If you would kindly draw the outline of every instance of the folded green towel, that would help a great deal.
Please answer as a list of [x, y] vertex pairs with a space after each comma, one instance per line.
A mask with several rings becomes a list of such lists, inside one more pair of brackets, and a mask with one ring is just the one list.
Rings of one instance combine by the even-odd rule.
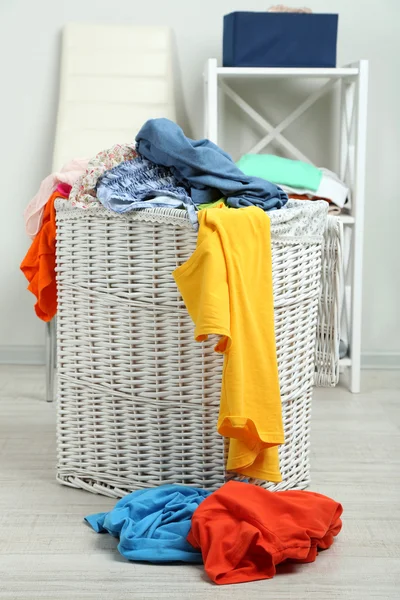
[[300, 161], [287, 159], [279, 156], [268, 154], [246, 154], [235, 164], [248, 176], [253, 176], [262, 178], [276, 184], [286, 185], [297, 188], [302, 188], [314, 191], [317, 191], [322, 177], [322, 171], [313, 165]]

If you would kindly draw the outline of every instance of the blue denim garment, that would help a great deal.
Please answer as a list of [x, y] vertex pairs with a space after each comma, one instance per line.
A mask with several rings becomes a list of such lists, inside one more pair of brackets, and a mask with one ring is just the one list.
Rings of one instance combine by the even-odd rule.
[[108, 209], [121, 214], [134, 210], [163, 207], [174, 208], [183, 208], [187, 210], [192, 224], [197, 230], [198, 222], [196, 208], [186, 188], [178, 182], [170, 169], [155, 164], [140, 155], [135, 159], [123, 162], [104, 173], [97, 183], [97, 198]]
[[222, 196], [227, 198], [227, 205], [237, 208], [241, 206], [256, 205], [266, 211], [282, 208], [287, 202], [287, 194], [279, 187], [261, 178], [246, 175], [236, 166], [231, 157], [215, 144], [206, 139], [200, 140], [193, 140], [186, 137], [178, 125], [165, 118], [160, 118], [147, 121], [136, 136], [137, 148], [139, 153], [156, 164], [169, 167], [177, 179], [182, 183], [190, 186], [192, 199], [196, 205], [213, 202]]
[[189, 544], [186, 539], [191, 527], [191, 519], [194, 512], [203, 500], [210, 495], [211, 491], [179, 485], [165, 485], [155, 488], [136, 491], [119, 500], [113, 509], [107, 513], [99, 513], [87, 516], [85, 520], [96, 532], [101, 533], [107, 532], [119, 539], [118, 551], [129, 560], [162, 563], [177, 561], [192, 563], [202, 563], [201, 553]]

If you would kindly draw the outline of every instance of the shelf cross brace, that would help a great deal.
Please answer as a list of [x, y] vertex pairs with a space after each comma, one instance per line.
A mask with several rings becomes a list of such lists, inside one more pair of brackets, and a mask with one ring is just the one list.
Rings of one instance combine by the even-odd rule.
[[333, 88], [337, 81], [332, 79], [325, 84], [313, 93], [278, 125], [274, 126], [260, 114], [229, 86], [223, 81], [219, 82], [220, 87], [226, 95], [264, 130], [268, 133], [254, 146], [248, 152], [254, 154], [258, 153], [273, 141], [275, 141], [288, 152], [291, 157], [298, 160], [312, 164], [314, 163], [281, 133], [320, 98]]

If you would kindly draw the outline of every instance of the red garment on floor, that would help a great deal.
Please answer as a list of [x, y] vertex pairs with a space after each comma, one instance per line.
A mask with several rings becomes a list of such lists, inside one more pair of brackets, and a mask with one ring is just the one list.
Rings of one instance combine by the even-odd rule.
[[45, 321], [49, 321], [55, 316], [57, 309], [57, 296], [55, 266], [55, 253], [56, 231], [54, 200], [59, 197], [67, 198], [60, 191], [56, 191], [50, 197], [44, 209], [42, 224], [40, 229], [33, 241], [20, 267], [29, 282], [28, 289], [36, 296], [37, 300], [34, 308], [38, 317]]
[[330, 498], [316, 493], [304, 491], [293, 491], [271, 492], [251, 484], [233, 481], [224, 485], [201, 503], [192, 516], [192, 527], [187, 539], [196, 548], [201, 549], [206, 572], [216, 584], [238, 583], [271, 578], [275, 575], [277, 565], [287, 560], [299, 562], [313, 562], [317, 555], [317, 548], [326, 549], [331, 546], [342, 525], [340, 517], [343, 511], [342, 506]]

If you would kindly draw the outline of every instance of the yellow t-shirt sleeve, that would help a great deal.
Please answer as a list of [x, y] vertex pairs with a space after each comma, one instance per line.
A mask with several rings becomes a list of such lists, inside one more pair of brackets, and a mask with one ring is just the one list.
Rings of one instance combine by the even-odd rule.
[[229, 292], [223, 255], [216, 231], [208, 231], [208, 235], [203, 237], [192, 256], [182, 265], [175, 270], [173, 274], [174, 278], [183, 298], [188, 311], [195, 325], [195, 331], [194, 336], [197, 341], [203, 341], [211, 334], [223, 336], [217, 345], [216, 350], [224, 353], [229, 346], [231, 337], [230, 327], [229, 302]]

